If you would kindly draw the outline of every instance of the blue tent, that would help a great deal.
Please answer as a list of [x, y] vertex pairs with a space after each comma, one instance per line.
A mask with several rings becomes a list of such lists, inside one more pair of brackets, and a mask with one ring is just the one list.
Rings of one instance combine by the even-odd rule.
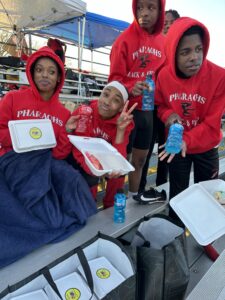
[[31, 32], [31, 33], [50, 36], [53, 36], [57, 38], [66, 40], [71, 42], [77, 44], [82, 34], [79, 35], [79, 26], [79, 22], [84, 22], [84, 17], [86, 19], [85, 23], [84, 38], [84, 46], [90, 49], [93, 49], [112, 45], [115, 40], [121, 32], [125, 30], [129, 25], [127, 22], [107, 17], [93, 13], [87, 12], [83, 18], [81, 17], [77, 17], [70, 19], [45, 27], [40, 30], [36, 30]]

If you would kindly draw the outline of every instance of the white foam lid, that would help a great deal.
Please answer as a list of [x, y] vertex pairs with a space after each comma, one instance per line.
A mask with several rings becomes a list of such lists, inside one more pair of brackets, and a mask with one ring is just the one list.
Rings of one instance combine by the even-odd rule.
[[[70, 274], [55, 280], [55, 282], [60, 293], [63, 299], [67, 299], [66, 294], [74, 291], [76, 289], [79, 294], [80, 300], [85, 300], [90, 299], [92, 295], [92, 294], [87, 284], [81, 277], [77, 272], [74, 272]], [[91, 298], [93, 299], [95, 299], [95, 297]]]
[[[112, 290], [124, 281], [125, 279], [122, 275], [110, 262], [107, 258], [102, 256], [88, 261], [91, 271], [93, 278], [94, 286], [94, 290], [96, 294], [100, 299], [102, 298]], [[82, 266], [80, 265], [78, 269], [84, 277], [84, 272]], [[101, 279], [101, 271], [103, 275]], [[107, 274], [107, 276], [103, 276], [106, 274]]]
[[[216, 180], [212, 180], [212, 182], [199, 183], [192, 185], [184, 191], [179, 194], [170, 200], [170, 205], [189, 230], [193, 236], [200, 245], [207, 245], [211, 243], [218, 238], [225, 234], [225, 210], [223, 206], [217, 202], [217, 201], [213, 196], [213, 191], [217, 191], [221, 189], [221, 182]], [[225, 185], [222, 186], [225, 188]]]
[[[51, 120], [47, 119], [31, 119], [29, 120], [23, 120], [9, 121], [8, 124], [11, 138], [14, 151], [19, 153], [24, 152], [35, 150], [56, 147], [56, 141], [54, 132]], [[35, 127], [41, 135], [36, 138], [32, 137], [31, 130], [35, 130]]]

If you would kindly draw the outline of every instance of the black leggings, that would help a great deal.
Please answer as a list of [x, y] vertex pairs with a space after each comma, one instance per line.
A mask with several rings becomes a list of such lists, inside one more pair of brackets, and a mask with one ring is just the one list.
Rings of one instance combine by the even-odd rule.
[[153, 111], [145, 111], [135, 110], [133, 113], [133, 118], [135, 125], [135, 126], [130, 135], [129, 139], [129, 143], [127, 147], [127, 152], [128, 154], [132, 153], [132, 148], [134, 148], [144, 150], [148, 150], [150, 145], [152, 141], [153, 123]]
[[[148, 172], [149, 164], [152, 154], [154, 148], [155, 142], [158, 142], [158, 146], [164, 145], [165, 141], [165, 126], [163, 122], [157, 117], [157, 109], [154, 110], [153, 125], [153, 131], [152, 138], [149, 149], [148, 156], [147, 156], [145, 164], [142, 171], [142, 175], [139, 187], [139, 192], [144, 192], [147, 181], [147, 176]], [[156, 186], [158, 186], [167, 182], [168, 172], [168, 164], [166, 160], [160, 161], [157, 157], [157, 165], [156, 182]], [[158, 149], [158, 153], [161, 153], [160, 152], [165, 149]]]

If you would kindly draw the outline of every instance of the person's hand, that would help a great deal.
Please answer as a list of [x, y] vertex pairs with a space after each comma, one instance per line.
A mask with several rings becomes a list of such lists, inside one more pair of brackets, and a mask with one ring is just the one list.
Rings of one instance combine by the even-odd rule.
[[182, 124], [182, 120], [180, 116], [178, 114], [174, 113], [172, 113], [168, 118], [165, 123], [166, 128], [167, 127], [170, 127], [172, 124], [177, 123]]
[[131, 95], [134, 97], [139, 96], [143, 94], [143, 90], [145, 89], [149, 89], [149, 85], [144, 81], [137, 81], [134, 86], [132, 90], [131, 91]]
[[68, 133], [74, 131], [76, 129], [77, 123], [80, 117], [80, 115], [75, 115], [77, 116], [71, 116], [68, 120], [66, 124], [66, 130]]
[[113, 171], [113, 172], [105, 174], [104, 176], [109, 179], [115, 178], [119, 178], [122, 174], [119, 172]]
[[125, 129], [131, 122], [133, 118], [133, 115], [131, 114], [137, 105], [137, 103], [136, 103], [128, 110], [129, 101], [127, 101], [124, 106], [119, 118], [118, 117], [117, 124], [117, 129], [121, 131], [125, 130]]
[[[165, 151], [167, 150], [163, 150], [163, 152], [162, 150], [158, 156], [160, 160], [161, 161], [162, 161], [167, 158], [168, 158], [167, 163], [170, 163], [173, 159], [176, 154], [172, 154]], [[185, 141], [182, 141], [181, 150], [181, 155], [182, 157], [186, 157], [187, 146]], [[159, 146], [159, 150], [160, 149], [164, 148], [166, 144], [162, 144], [164, 145]]]

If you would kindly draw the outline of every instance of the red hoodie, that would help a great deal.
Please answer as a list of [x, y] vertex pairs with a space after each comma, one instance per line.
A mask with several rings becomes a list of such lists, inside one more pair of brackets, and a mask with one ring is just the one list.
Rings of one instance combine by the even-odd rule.
[[[136, 18], [136, 12], [137, 0], [133, 0], [132, 5], [134, 20], [132, 24], [120, 35], [113, 45], [110, 56], [110, 73], [108, 81], [117, 80], [125, 85], [129, 93], [130, 93], [136, 82], [145, 80], [147, 74], [153, 74], [153, 78], [155, 78], [156, 73], [163, 64], [165, 60], [164, 47], [164, 40], [165, 38], [161, 33], [164, 24], [165, 2], [164, 0], [160, 0], [161, 6], [160, 14], [153, 34], [149, 34], [147, 31], [140, 27]], [[142, 110], [142, 96], [134, 97], [130, 96], [130, 106], [137, 102], [138, 104], [137, 109]]]
[[[65, 77], [64, 66], [59, 57], [48, 47], [43, 47], [30, 56], [27, 63], [26, 70], [27, 77], [31, 87], [20, 89], [22, 90], [8, 92], [3, 98], [0, 103], [0, 157], [12, 149], [12, 144], [9, 132], [8, 125], [8, 120], [43, 119], [50, 119], [52, 122], [57, 142], [57, 146], [52, 151], [54, 157], [58, 159], [64, 159], [70, 152], [72, 147], [68, 139], [65, 129], [65, 124], [70, 116], [70, 112], [59, 102], [59, 92], [63, 85]], [[44, 101], [41, 97], [36, 87], [31, 75], [31, 67], [36, 60], [41, 57], [50, 57], [59, 65], [62, 74], [61, 79], [57, 87], [55, 92], [49, 101]]]
[[[221, 133], [220, 129], [221, 123], [221, 119], [225, 106], [225, 70], [209, 61], [206, 58], [209, 46], [209, 34], [207, 29], [204, 25], [197, 21], [187, 17], [183, 17], [175, 21], [171, 27], [166, 37], [166, 45], [165, 50], [168, 61], [168, 65], [163, 68], [160, 72], [157, 79], [156, 94], [156, 98], [159, 106], [158, 111], [159, 116], [164, 123], [172, 113], [177, 113], [184, 121], [184, 134], [183, 138], [187, 145], [187, 153], [192, 154], [205, 152], [211, 149], [220, 143], [221, 137]], [[175, 66], [175, 54], [179, 41], [186, 30], [195, 25], [200, 26], [204, 32], [204, 37], [203, 41], [204, 53], [203, 63], [198, 73], [190, 78], [181, 78], [176, 75]]]
[[[86, 132], [82, 134], [84, 136], [101, 138], [113, 145], [125, 158], [127, 153], [126, 149], [129, 139], [130, 133], [134, 126], [132, 121], [127, 127], [124, 136], [124, 141], [120, 144], [116, 144], [115, 141], [117, 129], [117, 120], [121, 114], [119, 113], [114, 117], [110, 119], [106, 120], [102, 119], [98, 112], [98, 102], [98, 100], [91, 101], [90, 106], [92, 110], [92, 113], [89, 119], [90, 121], [89, 127]], [[73, 147], [72, 152], [75, 159], [87, 173], [92, 174], [86, 164], [83, 156], [79, 150], [75, 147]], [[79, 107], [71, 115], [79, 115]], [[76, 130], [74, 134], [76, 135]]]

